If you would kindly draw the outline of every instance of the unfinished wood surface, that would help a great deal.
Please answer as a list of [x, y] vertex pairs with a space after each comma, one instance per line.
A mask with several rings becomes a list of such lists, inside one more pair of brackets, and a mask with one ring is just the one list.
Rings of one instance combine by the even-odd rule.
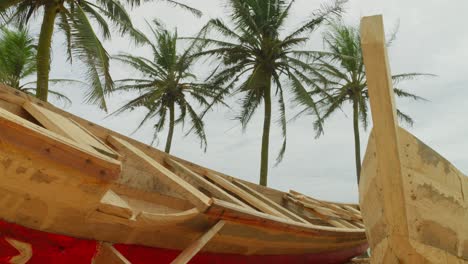
[[140, 157], [142, 161], [146, 162], [158, 175], [162, 175], [159, 179], [169, 185], [177, 191], [186, 196], [189, 201], [193, 203], [201, 212], [205, 211], [211, 204], [211, 199], [207, 196], [189, 184], [159, 163], [131, 144], [124, 140], [116, 137], [111, 136], [108, 140], [111, 144], [117, 148], [124, 148]]
[[346, 221], [341, 221], [340, 216], [336, 215], [332, 210], [313, 204], [312, 204], [298, 200], [289, 194], [285, 196], [286, 200], [290, 201], [303, 208], [303, 210], [304, 210], [332, 226], [342, 228], [357, 228], [353, 225], [351, 225], [347, 223], [344, 222]]
[[[125, 171], [119, 181], [103, 183], [88, 176], [95, 174], [87, 172], [86, 165], [63, 151], [54, 161], [46, 159], [50, 150], [55, 153], [56, 141], [48, 143], [42, 140], [37, 140], [37, 148], [42, 150], [40, 157], [31, 153], [30, 144], [21, 142], [31, 137], [27, 135], [18, 139], [17, 133], [22, 133], [23, 129], [16, 130], [0, 124], [0, 179], [0, 207], [3, 208], [0, 217], [6, 221], [42, 231], [99, 241], [183, 250], [197, 237], [220, 219], [229, 220], [229, 224], [224, 226], [222, 232], [202, 249], [214, 254], [265, 255], [305, 255], [332, 251], [347, 252], [359, 255], [366, 240], [363, 232], [325, 226], [313, 225], [243, 207], [233, 202], [221, 201], [211, 207], [204, 213], [192, 204], [193, 199], [177, 184], [164, 184], [169, 181], [164, 173], [154, 167], [152, 163], [122, 146], [115, 148], [124, 155], [121, 163], [141, 170]], [[21, 107], [24, 102], [29, 101], [74, 121], [105, 143], [109, 135], [122, 139], [154, 160], [162, 167], [166, 166], [163, 161], [168, 155], [151, 147], [121, 135], [58, 109], [49, 104], [20, 93], [17, 97], [13, 91], [4, 97], [0, 87], [0, 108], [6, 109], [18, 117], [23, 117], [34, 123], [40, 123]], [[129, 186], [130, 177], [139, 178], [144, 171], [155, 180], [150, 183], [160, 186], [171, 187], [171, 192], [162, 192], [153, 185], [145, 191], [135, 185]], [[283, 192], [240, 181], [244, 184], [278, 204], [282, 203], [281, 199]], [[207, 170], [219, 175], [219, 173], [181, 159], [173, 158], [193, 172], [204, 177]], [[282, 211], [255, 193], [234, 184], [235, 186], [280, 212]], [[108, 210], [104, 213], [96, 209], [101, 201], [107, 201]], [[69, 169], [61, 159], [67, 159], [74, 163], [76, 170]], [[215, 184], [230, 195], [247, 204], [247, 201]], [[235, 179], [229, 176], [221, 174], [224, 179], [232, 183]], [[110, 188], [118, 197], [104, 195]], [[22, 151], [9, 145], [22, 143]], [[126, 202], [134, 215], [129, 219], [130, 212], [126, 210]], [[49, 130], [36, 126], [53, 135], [60, 135]], [[73, 144], [79, 145], [74, 140], [61, 136]], [[178, 172], [177, 178], [186, 177]], [[88, 163], [95, 166], [92, 159]], [[8, 102], [14, 102], [20, 105], [14, 105]], [[39, 170], [42, 174], [34, 175]], [[30, 181], [29, 186], [23, 183]], [[7, 152], [3, 146], [9, 147]], [[4, 131], [9, 131], [7, 137]], [[8, 97], [8, 101], [1, 100]]]
[[138, 223], [143, 223], [149, 226], [153, 227], [165, 225], [173, 225], [182, 223], [190, 221], [201, 214], [197, 208], [193, 208], [182, 212], [174, 213], [159, 213], [161, 214], [147, 212], [143, 211], [135, 218]]
[[96, 137], [80, 125], [73, 121], [45, 108], [30, 102], [27, 102], [22, 106], [45, 127], [50, 130], [61, 135], [69, 138], [80, 144], [84, 144], [82, 146], [90, 151], [97, 152], [107, 155], [113, 158], [118, 158], [118, 154]]
[[233, 183], [242, 189], [246, 191], [255, 197], [273, 208], [277, 210], [284, 215], [288, 217], [292, 220], [297, 221], [308, 224], [309, 222], [303, 218], [296, 214], [288, 210], [282, 206], [273, 201], [259, 192], [251, 188], [245, 184], [239, 181], [235, 180], [234, 179]]
[[126, 201], [121, 198], [114, 192], [112, 190], [108, 190], [101, 200], [97, 210], [104, 213], [109, 214], [128, 219], [132, 217], [133, 213], [130, 207]]
[[82, 147], [83, 145], [39, 126], [0, 108], [0, 135], [2, 140], [11, 144], [14, 144], [25, 151], [34, 152], [44, 157], [74, 168], [104, 180], [111, 180], [117, 178], [121, 169], [121, 162], [102, 154], [90, 151]]
[[408, 226], [406, 214], [406, 204], [404, 198], [404, 189], [402, 171], [399, 150], [399, 143], [397, 129], [398, 125], [394, 100], [393, 86], [387, 54], [386, 47], [385, 35], [382, 16], [374, 16], [370, 17], [364, 17], [361, 22], [361, 39], [369, 93], [374, 128], [373, 129], [378, 147], [376, 151], [377, 162], [379, 172], [378, 179], [381, 183], [384, 200], [383, 209], [390, 236], [408, 236]]
[[223, 189], [212, 183], [204, 178], [199, 174], [194, 172], [185, 166], [178, 162], [167, 157], [164, 160], [177, 172], [188, 176], [195, 180], [205, 189], [209, 192], [218, 197], [217, 198], [226, 200], [226, 201], [235, 203], [239, 205], [244, 206], [247, 208], [251, 208], [250, 206], [235, 197], [227, 192]]
[[293, 197], [297, 200], [302, 203], [306, 206], [313, 209], [315, 208], [319, 208], [323, 211], [331, 212], [332, 216], [336, 216], [346, 220], [357, 221], [362, 220], [361, 213], [357, 210], [350, 211], [343, 208], [339, 205], [333, 203], [325, 202], [307, 196], [295, 191], [291, 190], [290, 192]]
[[129, 261], [118, 251], [110, 244], [108, 243], [102, 242], [99, 246], [96, 256], [93, 259], [93, 264], [131, 264], [131, 262]]
[[290, 219], [282, 213], [275, 209], [271, 206], [263, 202], [247, 192], [243, 190], [229, 181], [213, 173], [208, 172], [206, 175], [207, 177], [227, 190], [237, 195], [242, 199], [247, 202], [252, 206], [263, 212], [276, 216], [288, 219]]
[[362, 168], [360, 189], [360, 201], [363, 219], [366, 225], [368, 238], [372, 253], [371, 259], [372, 263], [468, 263], [468, 226], [468, 206], [464, 189], [468, 181], [466, 177], [441, 156], [408, 132], [398, 126], [395, 111], [393, 89], [385, 46], [382, 16], [364, 17], [361, 24], [361, 35], [374, 127], [370, 137]]
[[195, 241], [188, 247], [181, 252], [171, 263], [172, 264], [185, 264], [189, 262], [214, 236], [218, 233], [225, 224], [225, 220], [220, 220], [208, 231]]

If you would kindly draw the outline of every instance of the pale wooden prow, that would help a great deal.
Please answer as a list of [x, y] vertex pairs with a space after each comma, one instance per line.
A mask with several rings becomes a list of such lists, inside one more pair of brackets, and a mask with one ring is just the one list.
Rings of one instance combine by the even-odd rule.
[[406, 263], [410, 264], [429, 263], [468, 263], [468, 204], [464, 191], [468, 183], [467, 178], [445, 159], [408, 132], [398, 126], [394, 100], [393, 87], [386, 50], [382, 16], [364, 17], [361, 23], [361, 39], [374, 127], [368, 145], [362, 168], [359, 190], [361, 209], [372, 254], [371, 263]]
[[412, 255], [408, 244], [404, 243], [408, 235], [408, 227], [402, 170], [400, 156], [398, 132], [398, 126], [392, 82], [386, 46], [382, 16], [364, 17], [361, 21], [361, 42], [366, 72], [374, 128], [373, 129], [377, 147], [376, 155], [379, 174], [377, 180], [382, 189], [383, 203], [383, 214], [385, 219], [387, 240], [381, 243], [388, 243], [388, 249], [383, 249], [386, 255], [381, 258], [384, 263], [396, 263], [398, 258], [404, 259], [405, 263], [418, 263], [421, 259]]
[[224, 220], [220, 220], [207, 232], [200, 237], [200, 238], [195, 241], [188, 247], [177, 256], [177, 258], [172, 261], [171, 264], [185, 264], [189, 262], [211, 239], [218, 233], [225, 224], [226, 223]]
[[393, 87], [386, 48], [382, 16], [374, 16], [370, 17], [364, 17], [361, 22], [361, 39], [367, 78], [372, 114], [376, 143], [379, 147], [377, 151], [377, 159], [380, 172], [379, 179], [382, 183], [383, 189], [385, 217], [390, 228], [391, 235], [400, 235], [407, 236], [408, 232], [408, 228], [405, 203], [404, 198], [404, 187], [402, 181], [402, 175], [397, 128], [398, 125], [394, 100]]

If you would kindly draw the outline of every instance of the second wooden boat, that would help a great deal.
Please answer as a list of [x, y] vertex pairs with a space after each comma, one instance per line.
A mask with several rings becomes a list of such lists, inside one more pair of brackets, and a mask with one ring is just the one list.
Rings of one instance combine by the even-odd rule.
[[372, 255], [372, 263], [405, 263], [409, 264], [430, 263], [445, 263], [449, 264], [468, 263], [468, 178], [440, 155], [407, 131], [399, 127], [394, 104], [393, 88], [386, 50], [382, 16], [364, 17], [361, 23], [361, 38], [374, 126], [368, 145], [362, 169], [360, 187], [360, 203]]
[[358, 205], [320, 201], [293, 191], [285, 193], [240, 180], [161, 152], [153, 148], [65, 112], [8, 87], [0, 86], [0, 263], [188, 263], [343, 263], [365, 251], [368, 247]]

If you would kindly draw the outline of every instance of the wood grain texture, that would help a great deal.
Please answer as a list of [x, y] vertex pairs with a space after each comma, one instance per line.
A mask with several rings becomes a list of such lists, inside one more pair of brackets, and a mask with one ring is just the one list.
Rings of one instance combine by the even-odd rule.
[[152, 169], [160, 175], [159, 179], [167, 184], [184, 195], [202, 212], [206, 210], [211, 204], [211, 199], [200, 191], [189, 184], [159, 163], [131, 144], [124, 140], [116, 137], [110, 137], [108, 140], [111, 144], [117, 148], [124, 148], [134, 153], [141, 158], [141, 160], [151, 166]]
[[220, 220], [209, 230], [194, 242], [177, 256], [177, 258], [172, 261], [171, 264], [185, 264], [189, 262], [211, 239], [218, 233], [225, 224], [225, 220]]
[[361, 37], [374, 125], [369, 141], [363, 164], [359, 189], [361, 209], [372, 254], [371, 263], [415, 263], [468, 263], [468, 205], [464, 191], [468, 178], [441, 156], [408, 132], [398, 126], [394, 102], [393, 88], [385, 45], [382, 16], [364, 17], [361, 24]]
[[69, 138], [82, 145], [83, 147], [92, 152], [98, 152], [109, 156], [113, 158], [118, 158], [118, 154], [103, 142], [80, 125], [73, 121], [36, 104], [27, 101], [22, 107], [27, 111], [45, 127], [51, 131]]
[[96, 255], [93, 259], [93, 264], [131, 264], [131, 262], [126, 259], [121, 253], [114, 248], [111, 244], [104, 242], [100, 244]]

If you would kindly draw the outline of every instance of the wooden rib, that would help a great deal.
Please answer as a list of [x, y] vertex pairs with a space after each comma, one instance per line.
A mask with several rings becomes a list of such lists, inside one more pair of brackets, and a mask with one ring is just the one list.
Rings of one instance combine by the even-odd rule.
[[166, 184], [172, 187], [175, 191], [179, 191], [183, 195], [192, 203], [202, 212], [203, 212], [210, 206], [212, 202], [210, 198], [172, 172], [137, 148], [128, 142], [122, 139], [113, 136], [109, 136], [108, 140], [112, 145], [118, 149], [125, 149], [131, 152], [137, 156], [151, 167], [157, 175], [161, 175], [161, 177], [157, 177]]
[[139, 214], [136, 218], [137, 223], [145, 223], [150, 226], [159, 226], [168, 224], [173, 225], [180, 223], [186, 222], [191, 220], [201, 214], [197, 208], [193, 208], [182, 212], [170, 214], [158, 214], [146, 212], [144, 211]]
[[305, 210], [314, 215], [323, 221], [333, 226], [341, 228], [356, 228], [356, 227], [346, 222], [344, 222], [330, 210], [318, 206], [312, 205], [307, 205], [307, 204], [287, 195], [284, 197], [292, 202], [303, 206]]
[[388, 225], [387, 230], [391, 232], [388, 236], [408, 236], [408, 221], [406, 213], [406, 206], [404, 194], [404, 187], [402, 169], [400, 158], [400, 149], [398, 131], [398, 121], [394, 101], [393, 86], [387, 54], [385, 36], [382, 16], [373, 16], [369, 17], [364, 17], [361, 21], [361, 42], [365, 67], [374, 127], [373, 130], [377, 146], [376, 153], [378, 172], [377, 179], [382, 187], [383, 207], [383, 214]]
[[354, 236], [361, 237], [365, 241], [365, 230], [361, 229], [340, 228], [310, 224], [306, 224], [289, 220], [284, 218], [256, 211], [246, 209], [243, 207], [217, 199], [213, 199], [213, 205], [207, 210], [206, 214], [213, 217], [213, 218], [222, 219], [239, 223], [256, 226], [263, 228], [270, 228], [278, 231], [282, 231], [298, 233], [305, 233], [316, 234], [319, 232], [325, 235], [326, 234], [341, 236], [341, 235], [350, 238]]
[[248, 192], [255, 197], [265, 203], [277, 210], [291, 219], [300, 222], [309, 224], [309, 222], [301, 217], [283, 207], [270, 199], [259, 192], [251, 188], [245, 184], [237, 180], [234, 180], [233, 183], [244, 190]]
[[87, 130], [73, 121], [52, 111], [30, 102], [24, 102], [23, 108], [27, 111], [45, 127], [49, 130], [71, 139], [82, 145], [90, 151], [97, 152], [107, 155], [113, 158], [117, 158], [120, 156], [103, 142], [93, 135]]
[[226, 223], [224, 220], [220, 220], [208, 231], [204, 234], [198, 239], [191, 244], [172, 261], [171, 264], [185, 264], [189, 262], [211, 239], [218, 233], [225, 224]]
[[206, 174], [207, 177], [225, 189], [235, 194], [248, 203], [252, 206], [263, 212], [288, 219], [289, 218], [275, 209], [269, 205], [263, 202], [247, 192], [238, 187], [231, 182], [227, 180], [222, 177], [208, 171]]
[[99, 211], [108, 214], [128, 219], [132, 217], [133, 213], [128, 203], [115, 193], [111, 190], [108, 190], [104, 196], [103, 196], [97, 209]]
[[43, 157], [85, 172], [89, 175], [104, 180], [111, 180], [115, 179], [119, 176], [121, 169], [121, 163], [117, 160], [108, 157], [108, 156], [83, 148], [83, 144], [79, 144], [72, 140], [48, 130], [0, 108], [0, 125], [2, 128], [0, 131], [1, 138], [7, 142], [14, 144], [30, 152], [35, 152]]
[[[321, 201], [308, 196], [302, 194], [298, 192], [290, 190], [290, 193], [295, 196], [296, 199], [303, 202], [307, 203], [309, 206], [313, 206], [312, 205], [311, 203], [315, 203], [317, 205], [321, 207], [325, 207], [332, 211], [335, 215], [339, 216], [347, 220], [362, 220], [362, 216], [360, 214], [356, 214], [347, 210], [342, 208], [339, 206], [335, 204]], [[311, 202], [309, 203], [306, 202]]]
[[194, 172], [185, 166], [178, 162], [167, 157], [163, 160], [167, 163], [177, 172], [188, 176], [195, 180], [199, 184], [208, 191], [214, 195], [218, 196], [217, 198], [223, 199], [237, 204], [243, 206], [247, 208], [251, 208], [250, 206], [233, 196], [221, 188], [209, 181], [199, 174]]
[[93, 259], [93, 264], [131, 264], [131, 262], [129, 261], [118, 251], [110, 244], [103, 242], [99, 245], [96, 256]]

